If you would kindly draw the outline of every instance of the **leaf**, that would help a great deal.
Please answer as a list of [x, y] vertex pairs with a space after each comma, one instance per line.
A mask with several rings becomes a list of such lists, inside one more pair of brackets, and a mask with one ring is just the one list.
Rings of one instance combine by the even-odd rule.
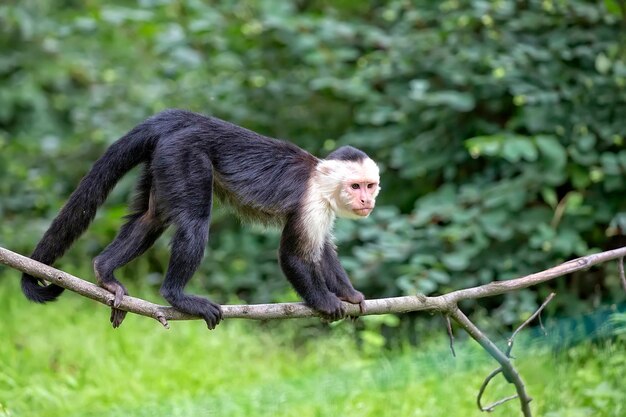
[[579, 192], [572, 191], [567, 194], [566, 212], [574, 213], [582, 206], [584, 199], [583, 195]]
[[470, 261], [464, 253], [458, 252], [453, 252], [451, 253], [445, 254], [441, 256], [441, 260], [445, 267], [450, 270], [455, 271], [462, 271], [466, 269], [469, 265]]
[[535, 137], [535, 141], [542, 157], [546, 160], [547, 164], [553, 169], [558, 170], [564, 169], [567, 159], [567, 154], [566, 150], [557, 138], [553, 136], [539, 135]]
[[469, 151], [472, 157], [476, 158], [479, 156], [484, 155], [491, 156], [500, 154], [504, 141], [504, 137], [500, 135], [493, 135], [491, 136], [479, 136], [468, 139], [464, 142], [465, 146]]
[[604, 53], [601, 53], [596, 56], [595, 63], [595, 67], [598, 72], [602, 74], [606, 74], [610, 71], [611, 67], [612, 64], [610, 60]]
[[[461, 112], [467, 112], [471, 110], [475, 107], [475, 100], [472, 94], [453, 91], [439, 91], [423, 95], [422, 100], [428, 105], [436, 106], [439, 105], [447, 106], [455, 110]], [[413, 98], [417, 95], [413, 94]]]
[[543, 200], [554, 209], [557, 205], [558, 204], [558, 200], [557, 195], [555, 190], [551, 188], [544, 187], [543, 189], [542, 187], [541, 193]]
[[537, 149], [534, 142], [530, 138], [516, 135], [507, 135], [502, 143], [502, 150], [501, 155], [510, 162], [517, 162], [523, 159], [529, 161], [533, 161], [537, 159]]

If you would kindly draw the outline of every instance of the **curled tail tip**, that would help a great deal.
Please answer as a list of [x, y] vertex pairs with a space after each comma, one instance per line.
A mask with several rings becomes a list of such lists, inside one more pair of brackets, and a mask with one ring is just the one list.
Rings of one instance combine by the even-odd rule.
[[36, 278], [26, 274], [23, 274], [21, 282], [21, 289], [28, 300], [38, 303], [44, 303], [56, 300], [65, 289], [54, 284], [50, 284], [45, 286], [41, 286]]

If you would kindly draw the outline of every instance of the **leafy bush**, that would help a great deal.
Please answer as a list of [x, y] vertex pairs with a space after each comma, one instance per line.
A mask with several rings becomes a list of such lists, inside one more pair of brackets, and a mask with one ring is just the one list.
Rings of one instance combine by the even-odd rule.
[[[65, 1], [46, 4], [33, 0], [0, 6], [0, 81], [0, 194], [0, 244], [28, 253], [78, 180], [107, 145], [145, 117], [170, 106], [213, 114], [272, 136], [290, 139], [319, 155], [347, 143], [364, 148], [383, 168], [383, 190], [378, 211], [364, 223], [339, 222], [337, 234], [345, 265], [360, 288], [371, 298], [419, 291], [428, 294], [517, 276], [620, 243], [626, 225], [624, 123], [626, 111], [626, 62], [620, 11], [614, 1], [391, 1], [374, 6], [358, 1], [329, 2], [242, 1], [173, 3], [155, 0], [110, 3]], [[255, 300], [279, 299], [287, 287], [274, 261], [278, 232], [243, 231], [229, 215], [216, 215], [208, 255], [201, 272], [211, 290]], [[120, 184], [90, 232], [63, 262], [84, 265], [112, 239], [133, 183], [129, 178]], [[505, 297], [492, 306], [506, 323], [514, 322], [520, 312], [534, 308], [537, 295], [527, 292]], [[144, 259], [132, 264], [130, 272], [163, 271], [165, 240]], [[576, 283], [575, 289], [587, 298], [612, 281], [601, 278], [611, 269], [592, 274], [593, 284]], [[574, 290], [571, 297], [559, 297], [569, 308], [581, 308]]]

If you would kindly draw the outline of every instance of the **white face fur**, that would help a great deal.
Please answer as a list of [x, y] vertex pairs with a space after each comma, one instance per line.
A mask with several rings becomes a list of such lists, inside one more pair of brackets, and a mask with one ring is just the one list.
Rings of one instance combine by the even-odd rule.
[[369, 216], [375, 205], [375, 200], [380, 190], [379, 168], [373, 160], [367, 158], [358, 162], [351, 161], [329, 160], [321, 161], [317, 168], [317, 184], [323, 196], [328, 202], [337, 216], [347, 218], [361, 218]]
[[368, 158], [360, 162], [332, 160], [321, 160], [317, 166], [307, 186], [307, 192], [303, 206], [302, 221], [306, 226], [305, 231], [309, 237], [305, 240], [307, 244], [303, 251], [303, 255], [314, 261], [319, 260], [324, 244], [328, 239], [332, 239], [331, 231], [336, 216], [354, 219], [368, 217], [375, 205], [375, 200], [380, 190], [379, 179], [379, 169], [373, 160]]

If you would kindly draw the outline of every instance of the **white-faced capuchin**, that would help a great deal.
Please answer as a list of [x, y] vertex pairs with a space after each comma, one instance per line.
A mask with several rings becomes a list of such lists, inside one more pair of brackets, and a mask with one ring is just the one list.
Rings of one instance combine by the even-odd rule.
[[[379, 190], [379, 167], [363, 152], [347, 145], [330, 153], [326, 159], [319, 159], [290, 143], [263, 136], [219, 119], [181, 110], [167, 110], [146, 120], [110, 146], [81, 181], [36, 247], [31, 258], [49, 265], [60, 257], [86, 229], [108, 194], [124, 174], [139, 163], [144, 165], [128, 220], [121, 228], [117, 237], [93, 262], [98, 284], [115, 295], [111, 316], [113, 328], [120, 325], [127, 313], [117, 308], [128, 291], [114, 276], [114, 271], [145, 252], [170, 224], [175, 226], [168, 269], [160, 293], [177, 310], [202, 317], [211, 330], [223, 319], [220, 305], [199, 296], [185, 294], [183, 290], [201, 262], [208, 238], [213, 195], [234, 209], [244, 219], [265, 224], [280, 224], [283, 228], [279, 252], [279, 263], [287, 278], [306, 304], [328, 319], [336, 320], [347, 316], [343, 301], [364, 306], [364, 295], [353, 287], [339, 261], [331, 235], [335, 217], [362, 218], [372, 213]], [[42, 303], [55, 300], [64, 289], [24, 274], [21, 283], [24, 294], [32, 301]]]

